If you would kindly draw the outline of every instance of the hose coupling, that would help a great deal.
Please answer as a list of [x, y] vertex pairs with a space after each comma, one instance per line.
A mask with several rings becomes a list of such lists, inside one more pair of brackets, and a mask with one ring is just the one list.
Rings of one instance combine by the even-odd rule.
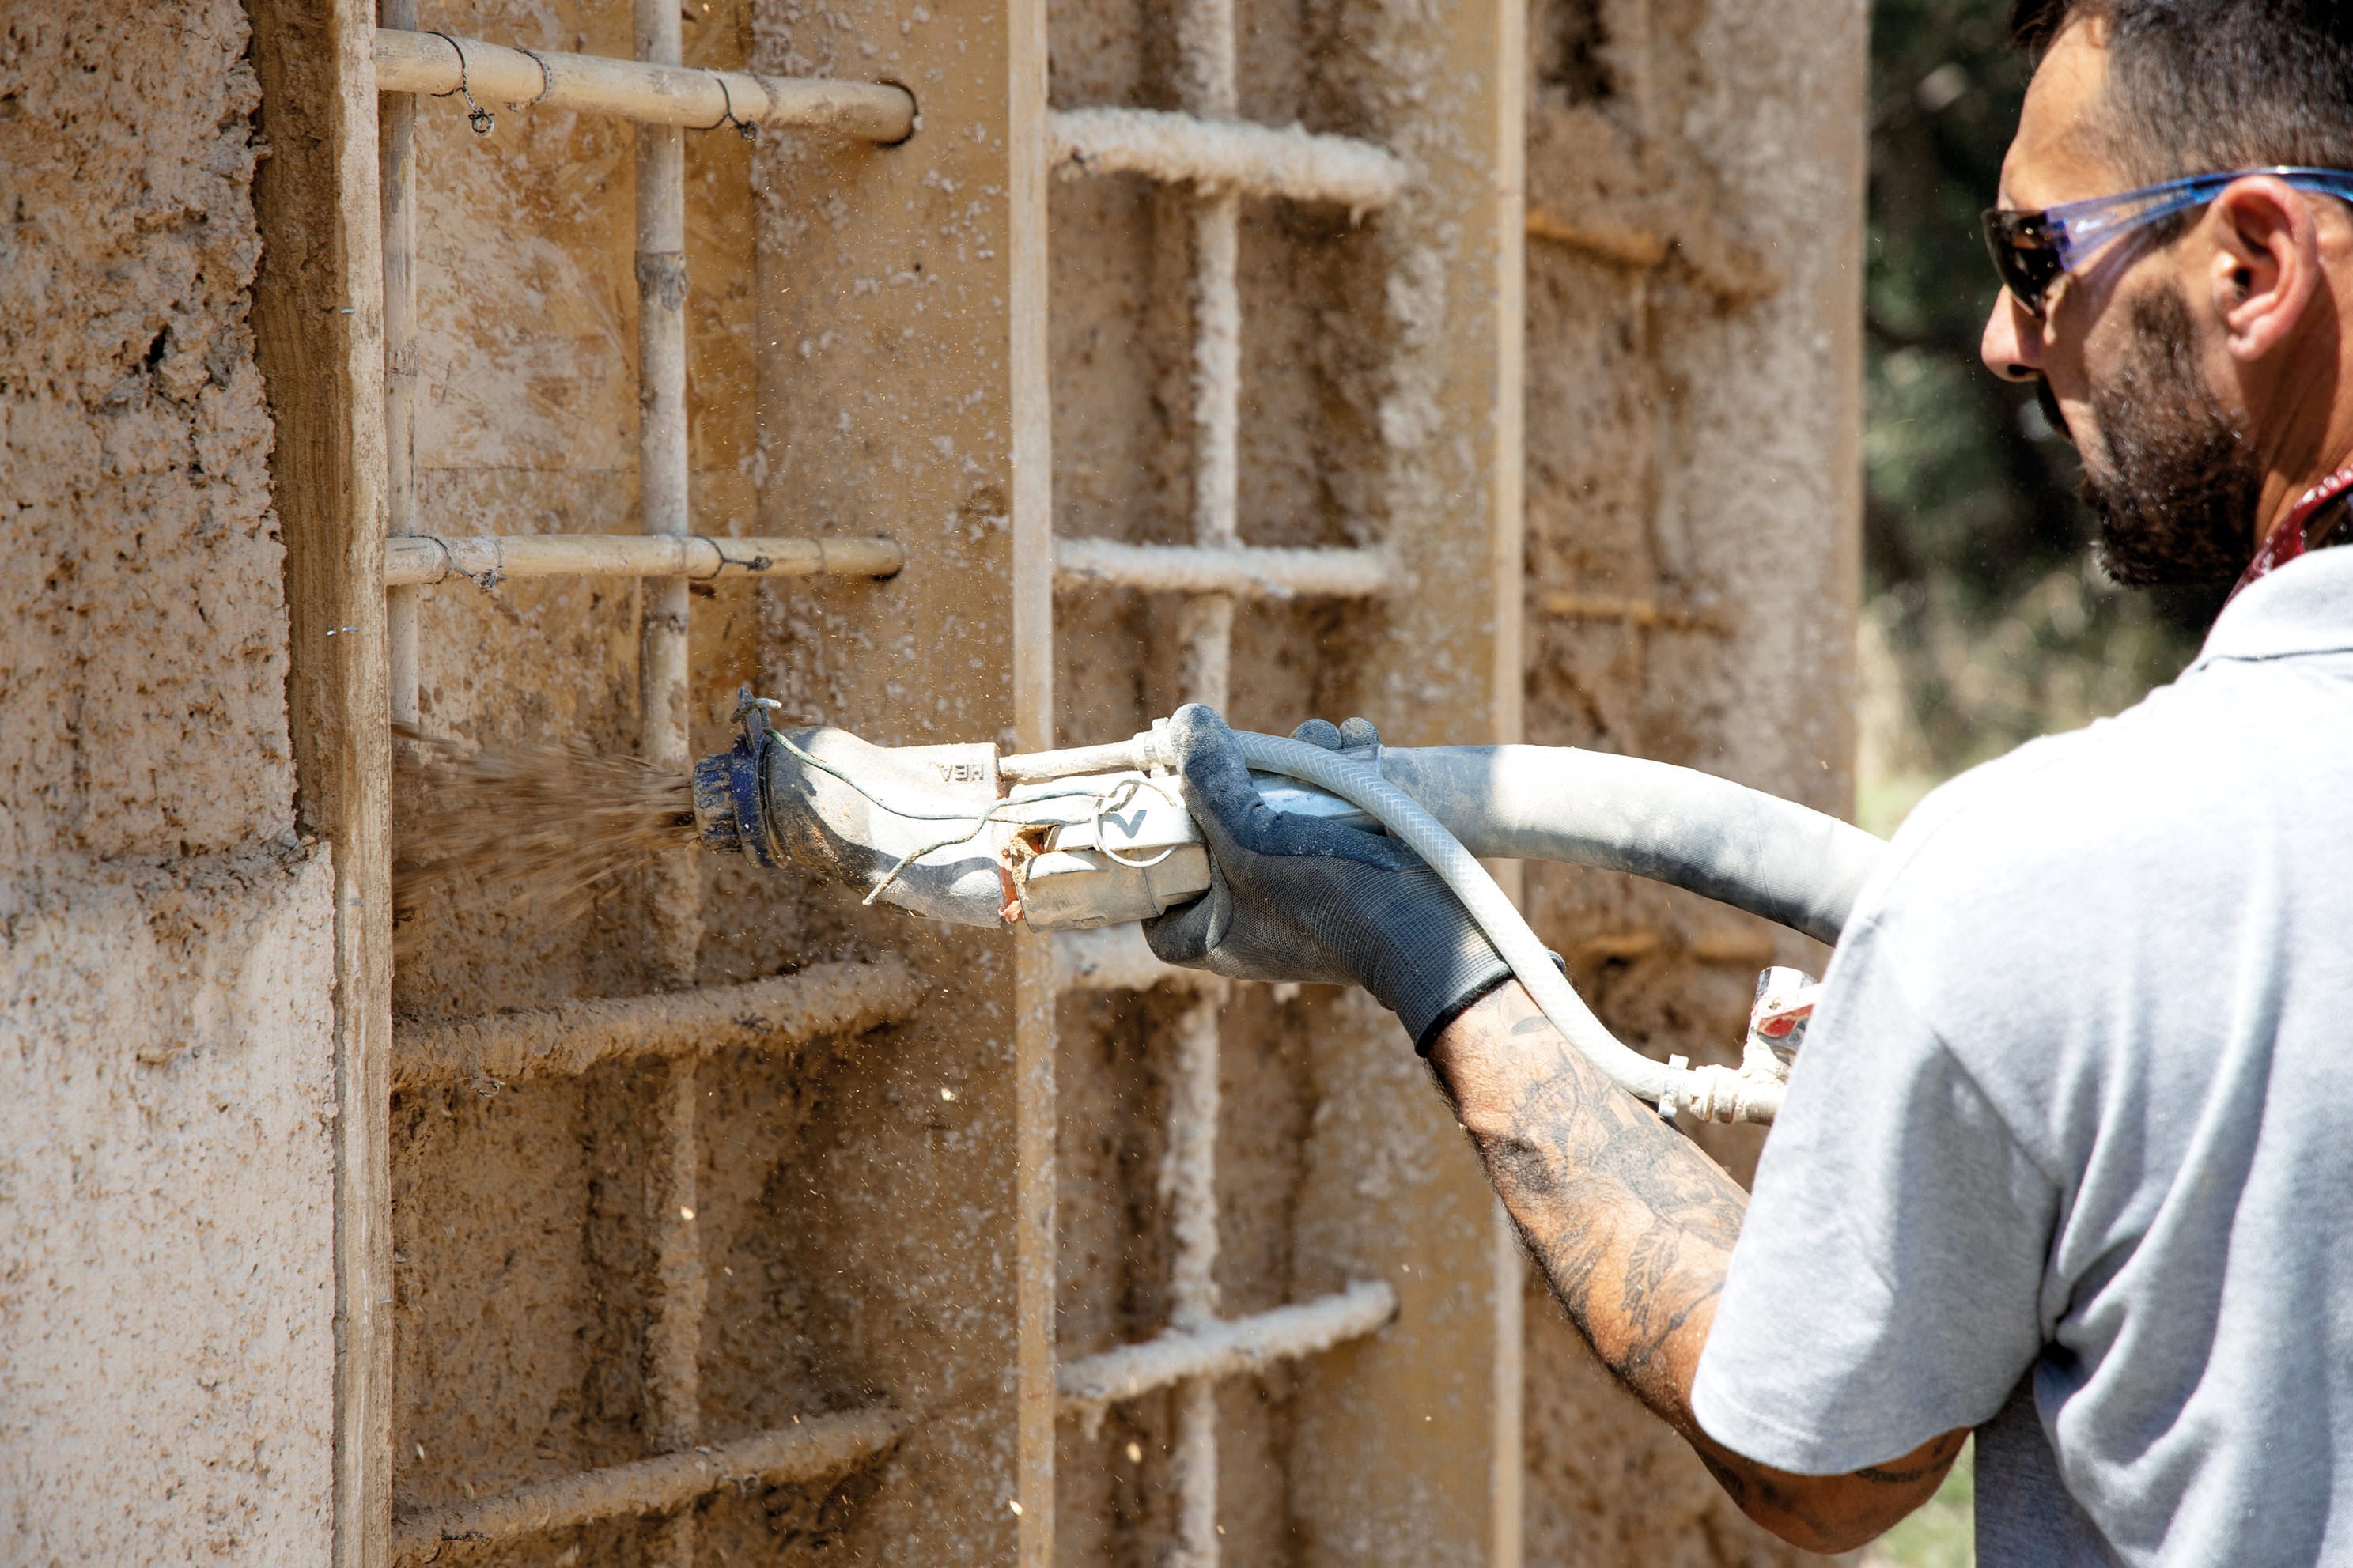
[[1672, 1123], [1685, 1112], [1700, 1121], [1770, 1123], [1774, 1121], [1786, 1091], [1782, 1079], [1713, 1065], [1693, 1068], [1685, 1057], [1672, 1056], [1669, 1058], [1667, 1084], [1657, 1103], [1661, 1119]]

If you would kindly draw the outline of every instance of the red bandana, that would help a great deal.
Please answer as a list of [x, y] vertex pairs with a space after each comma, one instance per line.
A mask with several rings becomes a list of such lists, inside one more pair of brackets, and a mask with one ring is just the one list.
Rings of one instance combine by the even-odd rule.
[[2253, 583], [2303, 554], [2306, 547], [2306, 531], [2309, 522], [2323, 508], [2353, 489], [2353, 464], [2348, 465], [2307, 490], [2279, 525], [2270, 534], [2232, 591], [2230, 599], [2233, 599]]

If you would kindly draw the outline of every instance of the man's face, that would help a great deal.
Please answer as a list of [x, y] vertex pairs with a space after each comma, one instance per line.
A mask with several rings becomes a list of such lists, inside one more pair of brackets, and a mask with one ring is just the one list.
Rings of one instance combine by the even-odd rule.
[[[1981, 349], [1988, 367], [2008, 379], [2035, 379], [2045, 410], [2076, 444], [2084, 465], [2082, 493], [2098, 519], [2101, 559], [2112, 577], [2127, 585], [2229, 580], [2252, 552], [2251, 526], [2262, 491], [2262, 467], [2243, 434], [2243, 413], [2228, 403], [2181, 272], [2146, 230], [2096, 253], [2049, 291], [2046, 318], [2037, 321], [2004, 291], [1993, 308]], [[2037, 209], [2129, 189], [2140, 183], [2119, 166], [2102, 133], [2099, 111], [2108, 65], [2100, 23], [2073, 23], [2055, 40], [2033, 78], [2004, 167], [1999, 203], [2009, 208]]]

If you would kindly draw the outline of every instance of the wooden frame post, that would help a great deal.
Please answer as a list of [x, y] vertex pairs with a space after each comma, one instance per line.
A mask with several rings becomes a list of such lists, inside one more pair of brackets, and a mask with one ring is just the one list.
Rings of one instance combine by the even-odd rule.
[[256, 202], [265, 243], [252, 316], [277, 437], [272, 467], [283, 538], [290, 641], [289, 700], [301, 825], [332, 858], [335, 885], [335, 1346], [334, 1563], [337, 1568], [387, 1568], [390, 1562], [391, 1272], [389, 1164], [391, 918], [389, 679], [383, 564], [387, 496], [374, 6], [365, 0], [248, 0], [262, 97], [261, 131], [274, 152], [257, 174]]

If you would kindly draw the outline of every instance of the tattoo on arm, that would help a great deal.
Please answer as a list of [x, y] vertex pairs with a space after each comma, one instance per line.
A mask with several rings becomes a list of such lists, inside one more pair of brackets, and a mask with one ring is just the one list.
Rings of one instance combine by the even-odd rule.
[[1689, 1430], [1688, 1384], [1745, 1208], [1745, 1194], [1711, 1160], [1574, 1052], [1518, 986], [1505, 986], [1459, 1020], [1432, 1053], [1433, 1065], [1490, 1169], [1495, 1186], [1555, 1292], [1605, 1363], [1677, 1428]]
[[1431, 1051], [1431, 1065], [1487, 1166], [1493, 1183], [1554, 1293], [1605, 1365], [1692, 1445], [1736, 1504], [1787, 1539], [1816, 1550], [1840, 1550], [1874, 1536], [1934, 1490], [1968, 1434], [1947, 1434], [1910, 1455], [1842, 1477], [1804, 1477], [1769, 1469], [1708, 1439], [1691, 1413], [1689, 1393], [1746, 1207], [1746, 1194], [1712, 1159], [1577, 1054], [1516, 984], [1495, 991], [1447, 1028]]

